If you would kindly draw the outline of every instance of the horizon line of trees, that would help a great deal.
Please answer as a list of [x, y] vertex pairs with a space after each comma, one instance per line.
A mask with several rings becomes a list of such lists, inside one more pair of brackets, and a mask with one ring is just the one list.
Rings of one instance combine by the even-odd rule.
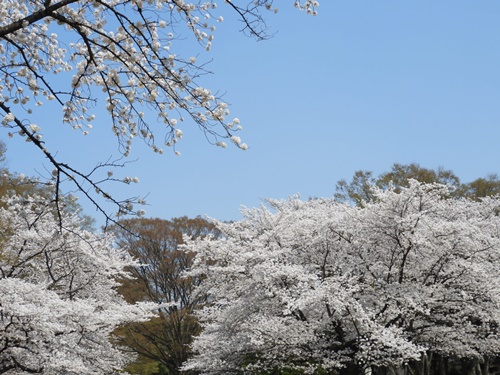
[[394, 163], [389, 171], [381, 173], [380, 175], [375, 177], [373, 171], [367, 170], [359, 170], [355, 171], [350, 181], [342, 179], [337, 182], [335, 188], [335, 192], [333, 196], [336, 200], [360, 206], [374, 199], [374, 193], [373, 186], [385, 190], [391, 187], [395, 187], [396, 191], [402, 187], [409, 187], [409, 180], [414, 179], [423, 183], [438, 183], [446, 185], [450, 187], [450, 196], [455, 197], [465, 197], [476, 200], [485, 197], [500, 194], [500, 177], [495, 173], [491, 173], [484, 177], [479, 177], [470, 182], [462, 183], [459, 177], [451, 170], [440, 167], [437, 169], [429, 169], [421, 166], [417, 163], [404, 164]]

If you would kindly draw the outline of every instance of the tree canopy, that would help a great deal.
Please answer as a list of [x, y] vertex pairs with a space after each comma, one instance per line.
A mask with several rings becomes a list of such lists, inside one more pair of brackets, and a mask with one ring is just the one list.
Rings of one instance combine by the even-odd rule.
[[389, 172], [384, 172], [377, 177], [374, 176], [372, 171], [364, 170], [359, 170], [355, 172], [350, 182], [344, 179], [338, 181], [336, 185], [336, 192], [334, 196], [338, 201], [362, 205], [375, 199], [375, 187], [386, 189], [393, 187], [397, 191], [403, 187], [408, 187], [410, 183], [409, 181], [413, 179], [423, 183], [439, 183], [444, 184], [450, 187], [452, 196], [478, 199], [483, 197], [496, 195], [500, 193], [500, 180], [496, 174], [491, 174], [483, 178], [479, 178], [469, 183], [461, 183], [460, 179], [453, 171], [445, 169], [441, 167], [435, 170], [423, 167], [416, 163], [406, 164], [394, 163]]
[[195, 356], [184, 367], [206, 374], [258, 374], [269, 373], [360, 374], [368, 368], [373, 371], [410, 369], [417, 374], [429, 374], [429, 367], [455, 363], [466, 374], [468, 367], [500, 354], [499, 310], [500, 302], [500, 254], [499, 217], [496, 213], [500, 204], [499, 196], [475, 200], [450, 198], [450, 187], [436, 183], [426, 184], [411, 179], [407, 185], [373, 190], [374, 198], [361, 208], [329, 199], [268, 201], [268, 206], [244, 211], [245, 219], [234, 223], [217, 223], [224, 236], [218, 241], [192, 240], [187, 245], [186, 249], [197, 253], [190, 276], [206, 275], [206, 279], [197, 290], [211, 301], [198, 313], [205, 329], [194, 341]]
[[59, 212], [63, 218], [61, 227], [53, 205], [42, 196], [15, 196], [5, 199], [4, 207], [0, 208], [0, 321], [0, 374], [15, 374], [35, 373], [54, 374], [115, 373], [131, 360], [130, 356], [120, 350], [110, 342], [110, 335], [116, 327], [125, 323], [148, 319], [157, 305], [148, 303], [128, 304], [117, 291], [117, 278], [131, 277], [125, 269], [137, 265], [126, 251], [114, 248], [112, 238], [108, 235], [97, 235], [83, 229], [79, 217], [66, 211]]

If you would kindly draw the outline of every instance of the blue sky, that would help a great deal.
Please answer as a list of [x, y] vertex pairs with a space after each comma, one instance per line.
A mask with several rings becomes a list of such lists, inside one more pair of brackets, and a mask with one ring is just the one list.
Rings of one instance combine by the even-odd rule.
[[[212, 51], [201, 58], [213, 59], [209, 66], [214, 73], [200, 81], [206, 86], [226, 93], [224, 98], [231, 104], [231, 114], [240, 119], [244, 128], [240, 135], [250, 147], [246, 152], [230, 146], [226, 150], [209, 145], [202, 134], [193, 124], [185, 124], [182, 129], [185, 135], [178, 148], [182, 155], [178, 157], [168, 152], [160, 156], [138, 143], [134, 146], [126, 175], [138, 176], [142, 183], [127, 187], [124, 193], [130, 195], [148, 195], [147, 216], [169, 218], [180, 216], [206, 215], [223, 220], [239, 219], [239, 207], [259, 205], [262, 198], [284, 198], [297, 193], [305, 197], [331, 196], [339, 179], [348, 179], [359, 169], [373, 170], [377, 174], [387, 171], [393, 163], [417, 163], [428, 168], [444, 167], [453, 170], [464, 183], [500, 170], [500, 2], [491, 0], [477, 2], [457, 0], [380, 1], [358, 0], [340, 1], [322, 0], [316, 18], [293, 9], [292, 1], [282, 1], [277, 14], [268, 13], [267, 20], [274, 37], [260, 43], [237, 32], [240, 26], [227, 15], [216, 31]], [[117, 147], [105, 115], [100, 118], [90, 135], [83, 137], [65, 128], [56, 116], [49, 115], [37, 122], [46, 132], [45, 140], [66, 160], [88, 168], [112, 155], [118, 156]], [[49, 166], [37, 152], [15, 138], [7, 141], [9, 166], [13, 170], [35, 176]], [[86, 213], [94, 216], [94, 209], [82, 200]], [[123, 193], [123, 187], [115, 186], [116, 193]], [[178, 51], [174, 53], [187, 56], [190, 52]]]

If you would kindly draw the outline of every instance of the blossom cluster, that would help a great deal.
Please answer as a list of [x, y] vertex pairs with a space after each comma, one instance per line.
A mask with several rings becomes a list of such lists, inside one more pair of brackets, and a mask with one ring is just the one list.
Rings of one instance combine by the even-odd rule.
[[[272, 0], [238, 2], [226, 1], [220, 6], [213, 0], [63, 0], [0, 0], [0, 124], [7, 129], [9, 137], [20, 136], [40, 149], [56, 170], [55, 179], [58, 188], [61, 180], [71, 181], [103, 212], [98, 202], [111, 199], [117, 206], [117, 213], [128, 213], [130, 209], [97, 186], [99, 183], [90, 179], [89, 174], [62, 163], [56, 158], [57, 150], [50, 149], [43, 130], [47, 123], [39, 123], [46, 115], [45, 107], [53, 113], [61, 110], [61, 122], [85, 135], [90, 134], [99, 115], [106, 114], [123, 156], [129, 156], [135, 139], [140, 138], [155, 152], [161, 154], [169, 147], [178, 156], [178, 143], [183, 139], [185, 127], [194, 124], [204, 132], [210, 142], [225, 149], [229, 141], [241, 150], [249, 149], [237, 134], [242, 130], [239, 118], [232, 118], [228, 105], [218, 93], [200, 84], [201, 76], [208, 73], [206, 52], [210, 51], [218, 24], [224, 20], [223, 14], [236, 14], [247, 26], [264, 22], [260, 10], [272, 10]], [[295, 7], [314, 15], [317, 1], [295, 1]], [[251, 28], [251, 33], [259, 34], [259, 28]], [[54, 116], [50, 116], [50, 125], [58, 119]], [[101, 195], [97, 198], [88, 196], [94, 192]], [[183, 56], [178, 51], [186, 51]], [[36, 116], [37, 123], [31, 121]]]
[[224, 236], [217, 241], [195, 240], [188, 243], [186, 249], [197, 253], [190, 275], [207, 277], [197, 291], [212, 302], [198, 314], [205, 328], [194, 344], [195, 355], [185, 367], [205, 374], [238, 373], [243, 368], [251, 375], [277, 369], [296, 369], [306, 372], [337, 370], [347, 365], [358, 366], [360, 374], [369, 367], [391, 367], [397, 372], [430, 352], [457, 360], [500, 354], [499, 308], [500, 304], [500, 236], [499, 197], [474, 201], [449, 198], [448, 186], [434, 184], [422, 184], [412, 180], [410, 187], [387, 191], [375, 190], [376, 199], [362, 208], [349, 206], [331, 199], [315, 199], [303, 202], [296, 196], [287, 201], [268, 201], [268, 206], [243, 210], [244, 220], [232, 223], [216, 223]]
[[[164, 146], [173, 147], [181, 138], [181, 131], [175, 127], [187, 117], [215, 138], [231, 138], [238, 129], [229, 117], [228, 105], [218, 95], [196, 83], [196, 78], [206, 72], [203, 64], [197, 64], [198, 51], [191, 56], [185, 57], [175, 53], [175, 41], [185, 38], [184, 31], [189, 30], [197, 44], [207, 51], [211, 48], [217, 23], [223, 21], [223, 17], [215, 13], [220, 10], [216, 1], [153, 0], [149, 1], [95, 0], [88, 2], [73, 0], [67, 2], [0, 0], [0, 101], [5, 112], [1, 124], [15, 128], [13, 115], [23, 118], [24, 113], [32, 114], [37, 108], [49, 101], [55, 101], [62, 107], [62, 121], [88, 135], [96, 116], [91, 112], [99, 102], [105, 101], [105, 107], [111, 118], [113, 132], [118, 137], [124, 155], [128, 155], [135, 137], [142, 137], [155, 152], [162, 153]], [[255, 9], [259, 7], [270, 9], [272, 2], [266, 0], [252, 6], [252, 12], [229, 2], [244, 17], [253, 17]], [[312, 14], [319, 3], [308, 0], [303, 3], [295, 0], [295, 6]], [[145, 110], [156, 112], [156, 119], [165, 127], [166, 131], [156, 129], [155, 120]], [[242, 149], [248, 148], [244, 143], [233, 142]], [[63, 75], [63, 79], [52, 79], [53, 74]], [[41, 137], [39, 128], [37, 132], [40, 141]], [[21, 135], [27, 136], [25, 128]]]
[[29, 197], [14, 196], [4, 201], [0, 213], [0, 224], [3, 235], [0, 253], [0, 334], [0, 367], [8, 373], [83, 374], [97, 373], [102, 374], [112, 374], [131, 360], [130, 355], [124, 353], [112, 344], [110, 337], [115, 329], [124, 323], [147, 320], [158, 305], [146, 303], [128, 304], [117, 292], [118, 280], [131, 277], [126, 270], [138, 265], [126, 251], [113, 247], [113, 238], [107, 235], [98, 235], [81, 228], [82, 221], [73, 213], [60, 210], [61, 222], [57, 221], [56, 208], [43, 197], [34, 195]]

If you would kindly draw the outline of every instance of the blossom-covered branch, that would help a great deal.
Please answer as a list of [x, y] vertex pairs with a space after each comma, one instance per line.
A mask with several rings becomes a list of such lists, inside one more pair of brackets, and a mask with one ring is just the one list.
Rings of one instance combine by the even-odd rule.
[[[211, 142], [222, 147], [227, 146], [223, 139], [228, 139], [243, 151], [249, 147], [236, 135], [241, 129], [238, 118], [231, 118], [227, 103], [216, 93], [198, 83], [200, 76], [207, 73], [205, 62], [198, 62], [200, 53], [210, 50], [217, 25], [224, 17], [217, 15], [225, 9], [213, 1], [155, 0], [151, 1], [135, 0], [34, 0], [0, 0], [0, 119], [11, 135], [30, 139], [43, 153], [60, 173], [62, 163], [54, 159], [57, 150], [49, 149], [49, 139], [42, 146], [43, 125], [37, 125], [31, 119], [35, 117], [42, 118], [39, 106], [62, 109], [62, 122], [85, 135], [89, 134], [96, 116], [93, 112], [103, 104], [121, 153], [128, 157], [135, 137], [141, 139], [155, 152], [162, 154], [167, 147], [175, 150], [183, 135], [181, 123], [195, 122]], [[248, 1], [247, 6], [225, 1], [227, 9], [241, 18], [249, 32], [258, 38], [264, 38], [264, 29], [257, 27], [264, 22], [261, 11], [274, 10], [271, 0]], [[193, 48], [190, 55], [182, 56], [176, 52], [177, 43], [186, 38], [186, 32], [192, 36]], [[306, 0], [302, 2], [295, 1], [295, 6], [314, 15], [317, 1]], [[82, 189], [86, 174], [73, 165], [73, 177], [80, 176], [81, 183], [76, 189]], [[102, 211], [99, 199], [106, 198], [102, 194], [91, 201]], [[116, 211], [134, 213], [124, 205], [119, 205]]]

